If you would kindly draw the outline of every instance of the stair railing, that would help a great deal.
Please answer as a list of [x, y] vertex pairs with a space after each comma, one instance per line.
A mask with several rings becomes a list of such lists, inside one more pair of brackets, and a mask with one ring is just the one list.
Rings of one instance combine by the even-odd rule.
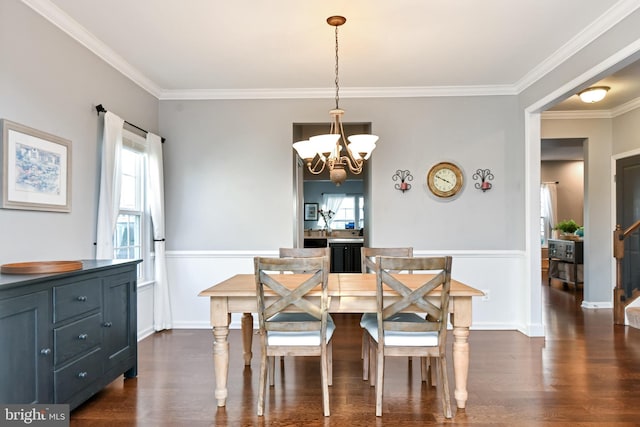
[[628, 303], [623, 286], [622, 279], [622, 260], [624, 257], [624, 242], [627, 237], [635, 231], [640, 228], [640, 220], [623, 231], [618, 223], [613, 233], [613, 250], [614, 258], [616, 258], [616, 285], [614, 289], [614, 324], [624, 324], [625, 315], [624, 311], [626, 306]]

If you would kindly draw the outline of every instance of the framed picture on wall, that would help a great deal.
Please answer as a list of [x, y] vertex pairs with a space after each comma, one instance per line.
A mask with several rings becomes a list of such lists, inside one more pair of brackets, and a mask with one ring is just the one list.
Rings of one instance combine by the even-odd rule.
[[2, 171], [2, 208], [10, 209], [35, 210], [61, 212], [70, 212], [71, 206], [71, 141], [7, 120], [3, 119], [0, 123], [2, 131], [2, 159], [1, 163]]
[[304, 220], [307, 221], [311, 221], [318, 220], [318, 203], [304, 203]]

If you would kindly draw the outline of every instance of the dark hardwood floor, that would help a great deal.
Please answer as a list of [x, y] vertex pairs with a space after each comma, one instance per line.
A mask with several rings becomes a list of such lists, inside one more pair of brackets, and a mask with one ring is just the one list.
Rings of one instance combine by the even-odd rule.
[[[231, 356], [229, 375], [229, 395], [226, 408], [217, 408], [214, 397], [214, 380], [211, 332], [206, 330], [176, 330], [155, 334], [139, 343], [139, 376], [135, 379], [118, 379], [71, 414], [71, 426], [384, 426], [408, 426], [448, 424], [484, 426], [640, 426], [640, 330], [612, 324], [612, 309], [581, 310], [582, 291], [554, 282], [550, 288], [543, 276], [544, 319], [548, 338], [529, 338], [516, 331], [474, 331], [470, 334], [471, 356], [468, 385], [469, 396], [466, 410], [455, 410], [453, 420], [444, 419], [435, 388], [428, 388], [419, 381], [418, 363], [413, 363], [413, 373], [405, 358], [389, 358], [387, 363], [383, 417], [375, 418], [375, 390], [361, 379], [359, 315], [335, 315], [337, 326], [334, 345], [334, 381], [330, 391], [331, 417], [322, 417], [318, 358], [286, 358], [284, 371], [277, 371], [276, 386], [269, 390], [264, 418], [255, 416], [259, 365], [257, 340], [254, 340], [252, 367], [243, 367], [240, 330], [230, 332]], [[453, 375], [450, 361], [449, 372], [453, 403]]]

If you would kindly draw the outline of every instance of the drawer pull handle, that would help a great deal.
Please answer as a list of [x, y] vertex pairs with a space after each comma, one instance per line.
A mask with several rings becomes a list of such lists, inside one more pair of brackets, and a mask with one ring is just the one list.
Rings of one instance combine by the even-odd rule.
[[102, 325], [105, 327], [109, 327], [108, 328], [112, 327], [112, 322], [106, 322]]
[[85, 296], [78, 296], [77, 299], [77, 301], [83, 302], [87, 301], [87, 297]]
[[86, 340], [88, 337], [89, 336], [85, 333], [81, 334], [78, 337], [79, 340]]
[[81, 372], [80, 371], [77, 375], [77, 376], [79, 379], [83, 379], [87, 377], [88, 375], [89, 374], [85, 371]]
[[43, 348], [45, 349], [41, 349], [40, 353], [43, 355], [49, 355], [51, 353], [51, 349], [49, 348]]

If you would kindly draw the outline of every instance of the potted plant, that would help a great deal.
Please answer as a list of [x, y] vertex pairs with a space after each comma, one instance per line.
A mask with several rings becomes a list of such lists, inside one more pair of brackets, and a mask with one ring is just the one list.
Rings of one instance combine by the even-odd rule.
[[574, 233], [581, 227], [572, 219], [568, 220], [564, 220], [557, 223], [554, 229], [561, 231], [561, 238], [566, 238], [571, 239], [575, 237]]

